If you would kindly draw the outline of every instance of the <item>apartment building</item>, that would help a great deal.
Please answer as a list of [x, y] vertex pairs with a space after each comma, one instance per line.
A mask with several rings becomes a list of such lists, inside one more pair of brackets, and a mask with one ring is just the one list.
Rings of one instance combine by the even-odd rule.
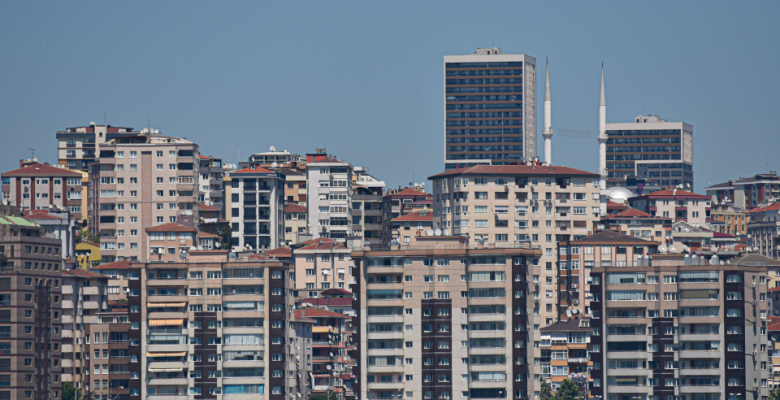
[[149, 253], [145, 229], [166, 223], [177, 223], [198, 228], [198, 182], [199, 176], [198, 145], [185, 139], [157, 134], [146, 134], [129, 138], [115, 139], [99, 145], [99, 157], [96, 162], [90, 165], [90, 196], [89, 231], [101, 235], [101, 255], [105, 263], [120, 260], [144, 260]]
[[710, 216], [712, 220], [713, 229], [717, 232], [737, 236], [747, 235], [747, 227], [748, 215], [746, 210], [744, 209], [737, 208], [727, 204], [717, 204], [713, 199]]
[[24, 212], [24, 217], [29, 220], [34, 222], [45, 230], [45, 236], [49, 238], [55, 238], [61, 240], [61, 252], [63, 259], [71, 259], [75, 257], [75, 243], [77, 239], [76, 235], [80, 226], [77, 219], [73, 219], [69, 211], [65, 210], [53, 210], [33, 210]]
[[[592, 315], [590, 303], [593, 299], [591, 288], [592, 282], [590, 274], [594, 265], [613, 265], [620, 266], [633, 265], [644, 256], [657, 253], [658, 242], [643, 239], [633, 236], [629, 236], [615, 231], [605, 230], [584, 238], [569, 242], [560, 242], [558, 248], [558, 277], [557, 282], [558, 298], [557, 309], [559, 321], [566, 321]], [[547, 297], [551, 296], [550, 292], [546, 292]]]
[[780, 178], [774, 170], [769, 173], [761, 174], [757, 174], [751, 177], [746, 177], [709, 186], [705, 189], [705, 193], [710, 196], [715, 204], [725, 204], [730, 205], [738, 209], [749, 209], [757, 207], [763, 204], [769, 204], [780, 200]]
[[356, 380], [353, 386], [357, 399], [435, 399], [468, 398], [472, 399], [531, 398], [539, 389], [532, 360], [541, 356], [534, 344], [539, 326], [538, 303], [532, 296], [531, 279], [538, 271], [531, 261], [541, 256], [541, 251], [525, 243], [501, 247], [469, 245], [463, 237], [431, 237], [425, 246], [404, 250], [398, 247], [369, 246], [353, 252], [355, 284], [352, 288], [355, 298], [353, 305], [358, 314], [353, 318], [355, 350], [351, 353], [356, 365], [353, 369]]
[[[693, 189], [693, 126], [682, 122], [669, 122], [657, 116], [636, 116], [634, 123], [606, 123], [607, 140], [606, 144], [608, 177], [612, 178], [619, 177], [636, 177], [645, 178], [648, 184], [662, 186], [676, 186], [681, 184], [688, 189]], [[620, 180], [612, 182], [620, 184]]]
[[307, 216], [307, 207], [296, 204], [288, 204], [284, 206], [284, 228], [285, 230], [284, 245], [287, 246], [293, 245], [299, 242], [299, 235], [307, 233], [308, 225], [306, 218]]
[[595, 265], [591, 272], [593, 300], [591, 359], [593, 363], [591, 393], [595, 398], [623, 400], [634, 399], [762, 399], [768, 396], [768, 379], [766, 279], [766, 267], [734, 262], [721, 265], [716, 255], [710, 260], [687, 261], [682, 255], [656, 255], [632, 266]]
[[309, 232], [316, 238], [344, 239], [353, 233], [352, 217], [351, 212], [353, 192], [353, 167], [350, 163], [338, 159], [334, 156], [323, 153], [306, 154], [307, 160], [306, 174], [307, 186], [307, 205]]
[[432, 194], [417, 189], [424, 189], [424, 184], [416, 188], [406, 187], [387, 191], [383, 197], [382, 215], [383, 227], [383, 231], [382, 240], [384, 245], [389, 245], [393, 235], [393, 225], [392, 220], [408, 213], [424, 208], [432, 208]]
[[609, 214], [601, 221], [605, 228], [619, 232], [624, 235], [629, 235], [633, 237], [648, 240], [655, 241], [662, 245], [672, 241], [671, 231], [673, 220], [671, 217], [659, 217], [628, 207], [624, 210]]
[[97, 322], [85, 325], [84, 338], [91, 337], [91, 341], [86, 341], [84, 355], [90, 354], [85, 363], [84, 373], [91, 374], [86, 377], [91, 380], [91, 384], [87, 387], [87, 391], [93, 398], [103, 400], [128, 400], [130, 392], [129, 380], [137, 380], [140, 375], [130, 372], [130, 365], [132, 361], [129, 355], [129, 346], [139, 346], [139, 341], [130, 339], [130, 326], [128, 314], [128, 310], [126, 308], [119, 310], [97, 312]]
[[109, 277], [107, 292], [110, 301], [114, 302], [119, 301], [125, 301], [129, 292], [129, 286], [128, 282], [132, 279], [138, 279], [139, 275], [138, 271], [135, 271], [130, 268], [131, 263], [128, 261], [117, 261], [109, 263], [103, 263], [97, 266], [93, 266], [90, 271]]
[[[311, 388], [313, 393], [326, 395], [325, 399], [331, 399], [334, 393], [336, 399], [341, 400], [354, 396], [352, 384], [355, 377], [352, 373], [352, 367], [354, 363], [349, 354], [354, 347], [351, 341], [352, 330], [349, 316], [313, 307], [305, 307], [294, 311], [296, 320], [303, 318], [311, 319], [315, 321], [312, 327], [312, 352], [311, 356], [313, 380]], [[330, 393], [331, 397], [326, 396]]]
[[311, 338], [311, 322], [301, 322], [305, 326], [298, 326], [293, 314], [294, 268], [290, 264], [277, 260], [261, 260], [245, 261], [230, 259], [227, 251], [193, 252], [186, 262], [158, 263], [133, 263], [130, 268], [138, 274], [138, 279], [131, 279], [128, 298], [130, 327], [129, 338], [130, 375], [141, 378], [129, 380], [129, 400], [170, 398], [185, 399], [261, 399], [280, 400], [307, 399], [310, 391], [306, 378], [308, 374], [306, 355], [311, 343], [297, 335], [307, 331]]
[[392, 222], [392, 235], [393, 241], [404, 246], [413, 246], [417, 245], [417, 239], [423, 235], [430, 236], [430, 232], [433, 232], [433, 214], [432, 210], [423, 210], [406, 214], [393, 219]]
[[694, 226], [707, 227], [707, 220], [710, 216], [711, 202], [710, 196], [701, 195], [676, 188], [666, 189], [630, 198], [628, 200], [630, 206], [646, 213], [656, 216], [667, 218], [672, 218], [676, 221], [682, 220], [687, 222]]
[[230, 173], [231, 185], [229, 192], [230, 198], [230, 216], [232, 228], [232, 245], [234, 249], [271, 249], [281, 246], [284, 240], [284, 217], [283, 186], [284, 176], [279, 173], [261, 167], [252, 166]]
[[199, 231], [206, 232], [213, 234], [218, 234], [226, 227], [230, 226], [229, 221], [223, 218], [225, 212], [221, 209], [201, 202], [198, 207], [199, 217]]
[[780, 258], [780, 202], [778, 202], [766, 207], [758, 208], [748, 211], [748, 216], [747, 231], [749, 238], [749, 245], [755, 248], [758, 253], [764, 256], [772, 258]]
[[269, 167], [273, 164], [281, 165], [285, 164], [290, 165], [295, 163], [299, 163], [302, 161], [300, 155], [289, 153], [286, 149], [279, 151], [272, 145], [267, 152], [255, 153], [249, 157], [249, 162], [241, 167], [246, 167], [252, 164], [261, 165], [265, 167]]
[[343, 242], [325, 238], [319, 238], [303, 242], [293, 251], [292, 256], [295, 266], [295, 274], [296, 278], [295, 287], [299, 291], [299, 296], [313, 298], [319, 297], [319, 293], [331, 289], [348, 289], [352, 281], [351, 268], [352, 264], [351, 251]]
[[445, 235], [468, 236], [469, 244], [486, 243], [502, 246], [528, 242], [533, 246], [542, 250], [541, 256], [532, 262], [540, 267], [540, 293], [553, 292], [553, 298], [544, 298], [541, 313], [543, 327], [555, 323], [558, 314], [554, 307], [558, 302], [555, 286], [557, 254], [556, 247], [559, 242], [583, 238], [593, 231], [600, 217], [600, 196], [597, 174], [566, 167], [534, 165], [480, 166], [452, 170], [429, 177], [433, 182], [433, 224], [435, 229], [441, 229]]
[[54, 207], [64, 210], [69, 210], [72, 215], [73, 220], [81, 220], [86, 211], [82, 209], [82, 177], [80, 173], [61, 168], [44, 163], [20, 161], [20, 168], [2, 173], [2, 192], [3, 202], [10, 205], [20, 207], [24, 210], [44, 210]]
[[591, 349], [591, 337], [592, 331], [589, 318], [576, 318], [557, 323], [540, 329], [541, 367], [541, 379], [550, 384], [553, 391], [557, 391], [562, 382], [566, 379], [570, 379], [573, 374], [588, 378], [592, 365], [589, 356]]
[[267, 168], [273, 171], [279, 172], [283, 174], [285, 178], [284, 195], [284, 200], [286, 204], [291, 205], [291, 204], [304, 206], [306, 205], [307, 187], [305, 167], [290, 168], [286, 167], [282, 168]]
[[488, 49], [480, 49], [469, 55], [444, 56], [445, 94], [444, 98], [445, 118], [444, 136], [445, 150], [445, 170], [468, 167], [481, 164], [503, 165], [536, 157], [536, 59], [523, 54], [504, 54], [501, 49], [495, 47]]
[[205, 203], [221, 210], [224, 210], [224, 178], [225, 174], [222, 159], [198, 154], [199, 166], [199, 177], [198, 181], [199, 195], [199, 202]]
[[198, 231], [191, 227], [173, 222], [152, 227], [146, 229], [146, 234], [147, 242], [146, 247], [150, 249], [149, 255], [140, 261], [175, 261], [186, 257], [189, 251], [197, 248], [198, 240]]
[[93, 267], [97, 267], [101, 263], [100, 248], [100, 244], [89, 242], [80, 242], [75, 245], [75, 254], [80, 269], [89, 269]]
[[[31, 221], [12, 215], [1, 215], [0, 220], [0, 371], [0, 398], [7, 399], [57, 400], [62, 399], [61, 387], [62, 364], [62, 266], [63, 262], [60, 252], [60, 240], [46, 238], [44, 230]], [[20, 210], [16, 207], [14, 213], [19, 214]]]
[[331, 289], [320, 292], [321, 297], [301, 299], [299, 305], [301, 307], [314, 307], [352, 317], [356, 316], [356, 311], [352, 308], [353, 302], [352, 292], [341, 289]]
[[56, 136], [58, 143], [58, 164], [62, 167], [87, 172], [89, 164], [95, 161], [99, 154], [98, 145], [115, 139], [119, 139], [136, 136], [148, 133], [148, 128], [141, 131], [134, 131], [133, 128], [125, 127], [116, 127], [106, 124], [97, 124], [91, 121], [89, 126], [67, 128], [63, 131], [57, 131]]
[[[99, 313], [109, 310], [107, 293], [108, 277], [92, 271], [76, 268], [78, 269], [62, 270], [62, 362], [63, 382], [71, 382], [73, 386], [85, 393], [96, 395], [98, 399], [102, 398], [101, 388], [102, 360], [106, 365], [105, 374], [109, 374], [109, 353], [107, 348], [105, 354], [100, 350], [94, 356], [89, 343], [100, 344], [100, 335], [92, 341], [92, 335], [88, 336], [87, 325], [99, 323]], [[107, 390], [109, 381], [107, 375], [105, 381]], [[93, 377], [98, 383], [91, 385]], [[93, 365], [98, 367], [93, 374]]]

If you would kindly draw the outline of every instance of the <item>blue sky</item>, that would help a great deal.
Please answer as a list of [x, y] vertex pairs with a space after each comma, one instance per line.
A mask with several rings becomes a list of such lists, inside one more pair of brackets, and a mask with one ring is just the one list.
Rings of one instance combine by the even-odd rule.
[[[553, 128], [592, 132], [589, 139], [558, 136], [553, 137], [554, 163], [595, 171], [597, 167], [599, 68], [605, 62], [608, 122], [626, 122], [642, 112], [694, 125], [695, 187], [699, 191], [709, 184], [778, 168], [780, 136], [773, 116], [779, 107], [780, 75], [776, 72], [780, 59], [780, 2], [531, 2], [527, 1], [451, 2], [323, 2], [204, 2], [200, 1], [130, 2], [3, 2], [0, 6], [0, 170], [11, 169], [35, 147], [38, 159], [56, 162], [56, 130], [103, 121], [105, 112], [109, 124], [142, 128], [150, 118], [153, 129], [196, 141], [204, 152], [235, 162], [238, 144], [243, 158], [273, 146], [302, 154], [321, 146], [356, 165], [369, 167], [371, 173], [395, 187], [443, 171], [443, 55], [469, 53], [494, 44], [508, 53], [523, 53], [536, 57], [540, 66], [549, 56], [553, 99]], [[542, 91], [538, 92], [539, 130], [542, 116]]]

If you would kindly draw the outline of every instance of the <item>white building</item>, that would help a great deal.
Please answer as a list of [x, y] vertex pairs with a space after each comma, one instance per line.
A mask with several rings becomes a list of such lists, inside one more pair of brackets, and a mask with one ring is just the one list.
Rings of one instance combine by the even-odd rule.
[[230, 202], [230, 217], [232, 228], [232, 244], [233, 248], [270, 249], [282, 246], [284, 242], [284, 191], [283, 186], [284, 178], [282, 174], [259, 167], [253, 166], [230, 173], [231, 183], [229, 190]]
[[307, 166], [306, 170], [307, 184], [307, 206], [309, 230], [313, 238], [324, 237], [338, 239], [342, 239], [352, 234], [351, 211], [353, 190], [352, 185], [353, 166], [348, 162], [340, 160], [333, 156], [322, 153], [307, 154]]

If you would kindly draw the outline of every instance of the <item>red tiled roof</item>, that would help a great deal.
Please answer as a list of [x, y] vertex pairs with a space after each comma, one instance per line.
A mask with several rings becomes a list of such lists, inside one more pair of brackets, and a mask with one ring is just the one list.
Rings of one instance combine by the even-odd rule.
[[197, 230], [193, 228], [173, 222], [168, 223], [152, 227], [146, 229], [146, 232], [197, 232]]
[[350, 295], [351, 297], [352, 293], [351, 292], [344, 289], [334, 288], [321, 292], [321, 295]]
[[295, 318], [304, 318], [304, 309], [305, 311], [305, 318], [321, 318], [325, 317], [340, 318], [352, 318], [348, 316], [341, 314], [318, 308], [312, 307], [307, 307], [303, 309], [299, 309], [295, 310]]
[[25, 213], [25, 218], [33, 220], [62, 220], [65, 219], [51, 214], [44, 210], [26, 210]]
[[339, 306], [337, 307], [345, 306], [352, 307], [352, 298], [332, 298], [328, 299], [324, 298], [309, 298], [301, 300], [302, 303], [308, 303], [317, 306]]
[[[776, 287], [775, 287], [767, 289], [768, 292], [775, 292], [780, 291], [780, 286]], [[780, 322], [780, 318], [778, 318], [778, 322]]]
[[199, 159], [209, 159], [209, 157], [199, 153], [198, 155]]
[[230, 175], [236, 174], [247, 173], [271, 173], [273, 172], [265, 168], [257, 166], [253, 167], [249, 167], [236, 171], [230, 173]]
[[611, 200], [607, 200], [607, 210], [625, 210], [629, 208], [629, 206], [615, 202]]
[[91, 268], [94, 269], [100, 270], [107, 269], [126, 269], [130, 268], [130, 264], [132, 264], [128, 261], [115, 261], [113, 262], [99, 265], [99, 266]]
[[31, 164], [21, 168], [2, 173], [2, 177], [19, 176], [29, 176], [33, 175], [48, 176], [58, 176], [79, 177], [83, 176], [79, 173], [45, 164], [35, 163], [36, 164]]
[[207, 232], [199, 231], [198, 232], [198, 236], [202, 238], [216, 237], [220, 237], [219, 235]]
[[414, 189], [410, 188], [407, 188], [397, 193], [394, 193], [388, 196], [432, 196], [431, 194]]
[[346, 244], [339, 242], [328, 241], [324, 241], [321, 243], [317, 242], [303, 247], [299, 250], [330, 250], [347, 249]]
[[248, 255], [248, 260], [265, 260], [269, 259], [269, 258], [262, 254], [254, 254], [249, 256]]
[[299, 213], [306, 212], [307, 208], [304, 206], [299, 205], [295, 204], [289, 204], [284, 207], [284, 212], [289, 213]]
[[214, 207], [201, 202], [200, 204], [199, 202], [199, 211], [219, 211], [219, 208]]
[[608, 218], [626, 217], [639, 218], [656, 218], [652, 215], [633, 208], [629, 208], [625, 210], [613, 215], [609, 215]]
[[713, 238], [737, 238], [734, 236], [729, 234], [717, 232], [713, 231]]
[[[432, 210], [427, 211], [418, 211], [403, 215], [396, 218], [392, 219], [393, 222], [416, 221], [432, 221], [433, 215]], [[425, 215], [420, 215], [423, 214]]]
[[331, 242], [332, 240], [333, 239], [321, 237], [323, 238], [318, 238], [312, 239], [298, 243], [299, 246], [303, 246], [311, 244], [321, 242]]
[[658, 191], [635, 197], [635, 198], [648, 197], [691, 197], [705, 199], [710, 199], [712, 196], [702, 195], [679, 189], [664, 189]]
[[434, 175], [430, 176], [429, 179], [441, 177], [467, 174], [486, 175], [566, 175], [589, 176], [598, 176], [597, 173], [590, 172], [573, 168], [561, 166], [545, 166], [537, 165], [533, 166], [525, 165], [477, 165], [470, 167], [455, 169]]
[[109, 277], [98, 273], [93, 271], [78, 268], [70, 270], [63, 270], [62, 273], [64, 275], [75, 276], [87, 278], [104, 278], [109, 279]]
[[760, 208], [756, 208], [749, 211], [747, 212], [750, 213], [780, 210], [780, 202], [778, 202], [773, 204], [766, 207]]
[[262, 253], [268, 257], [274, 256], [277, 258], [290, 258], [292, 255], [291, 249], [287, 247], [280, 247], [271, 250], [265, 251], [266, 252]]

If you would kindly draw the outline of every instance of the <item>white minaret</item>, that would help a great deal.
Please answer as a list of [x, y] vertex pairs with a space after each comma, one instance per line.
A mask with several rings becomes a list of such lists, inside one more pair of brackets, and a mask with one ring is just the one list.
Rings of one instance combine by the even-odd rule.
[[606, 127], [606, 107], [604, 83], [603, 63], [602, 65], [601, 88], [601, 92], [599, 108], [599, 132], [597, 136], [599, 144], [599, 164], [600, 186], [600, 190], [606, 190], [607, 171], [606, 166], [606, 144], [607, 140]]
[[551, 126], [551, 104], [550, 89], [549, 66], [549, 62], [547, 62], [546, 71], [546, 82], [544, 102], [544, 128], [542, 134], [544, 138], [544, 149], [545, 161], [548, 165], [552, 165], [551, 156], [551, 140], [553, 133]]

